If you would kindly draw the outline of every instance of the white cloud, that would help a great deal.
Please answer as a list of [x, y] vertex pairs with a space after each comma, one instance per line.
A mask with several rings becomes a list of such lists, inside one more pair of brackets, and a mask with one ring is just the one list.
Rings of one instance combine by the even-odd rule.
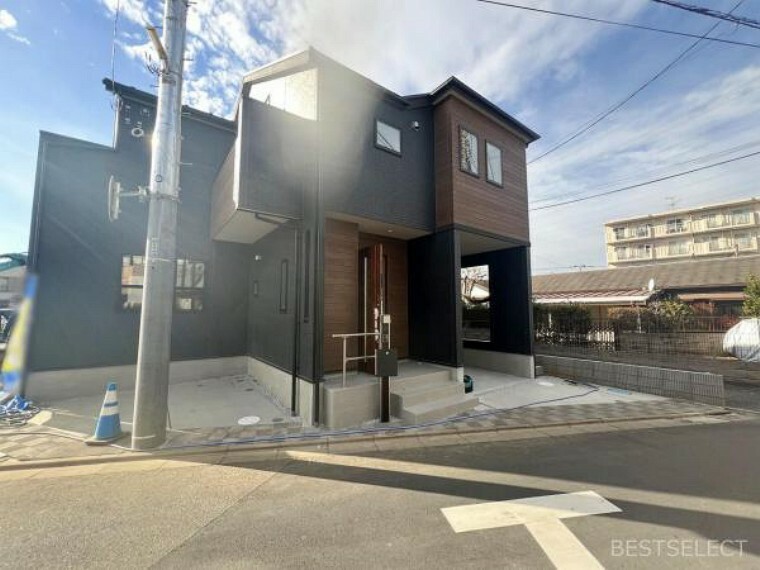
[[[590, 194], [652, 179], [703, 166], [757, 150], [760, 146], [760, 91], [754, 88], [760, 81], [760, 66], [750, 64], [698, 83], [691, 89], [675, 90], [653, 102], [624, 109], [609, 118], [577, 143], [562, 149], [529, 167], [529, 177], [532, 200], [538, 206], [577, 195]], [[533, 212], [530, 218], [535, 255], [534, 267], [556, 266], [556, 260], [565, 260], [564, 265], [588, 263], [600, 265], [605, 264], [604, 251], [603, 224], [612, 219], [654, 213], [668, 209], [666, 197], [676, 198], [678, 207], [689, 207], [758, 195], [756, 180], [760, 174], [760, 159], [755, 157], [728, 165], [634, 190], [562, 207]]]
[[[186, 91], [188, 103], [212, 105], [207, 110], [217, 113], [230, 113], [242, 75], [247, 71], [292, 51], [311, 45], [380, 83], [403, 94], [430, 90], [452, 75], [457, 75], [488, 97], [517, 106], [520, 94], [530, 82], [545, 75], [567, 82], [578, 73], [577, 59], [608, 31], [603, 27], [589, 27], [580, 22], [566, 21], [460, 0], [416, 0], [412, 2], [392, 2], [381, 0], [200, 0], [191, 6], [188, 18], [188, 56], [194, 59], [187, 70]], [[141, 26], [148, 13], [153, 20], [160, 18], [155, 1], [145, 6], [137, 0], [121, 0], [122, 16]], [[598, 6], [598, 16], [628, 19], [641, 9], [645, 0]], [[124, 36], [122, 40], [127, 53], [133, 57], [142, 41]], [[117, 0], [100, 0], [113, 16]], [[559, 0], [544, 2], [545, 7], [560, 6]]]
[[4, 30], [15, 29], [17, 26], [17, 21], [15, 17], [11, 13], [4, 9], [0, 10], [0, 30]]
[[4, 9], [0, 9], [0, 31], [4, 32], [10, 39], [30, 46], [31, 42], [26, 37], [19, 34], [15, 31], [18, 27], [18, 23], [15, 17], [8, 11]]

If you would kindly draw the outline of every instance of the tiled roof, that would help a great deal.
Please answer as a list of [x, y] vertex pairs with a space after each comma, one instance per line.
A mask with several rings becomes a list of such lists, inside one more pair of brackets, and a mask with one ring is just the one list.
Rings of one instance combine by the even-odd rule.
[[646, 290], [650, 279], [654, 279], [656, 289], [686, 289], [728, 286], [736, 287], [744, 285], [750, 272], [760, 276], [760, 255], [747, 256], [624, 267], [600, 270], [564, 273], [532, 276], [533, 295], [543, 295], [551, 293], [562, 293], [583, 292], [585, 297], [592, 292], [618, 292], [628, 290]]

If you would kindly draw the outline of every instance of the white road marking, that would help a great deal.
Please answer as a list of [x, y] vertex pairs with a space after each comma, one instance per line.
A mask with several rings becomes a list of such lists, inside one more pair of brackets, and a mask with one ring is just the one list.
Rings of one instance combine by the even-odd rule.
[[620, 512], [620, 509], [593, 491], [551, 495], [512, 500], [465, 505], [440, 509], [455, 532], [460, 533], [518, 525], [524, 525], [558, 569], [599, 569], [604, 568], [589, 551], [561, 521], [561, 519]]
[[599, 562], [567, 527], [557, 519], [525, 524], [527, 529], [542, 548], [547, 556], [556, 568], [563, 570], [603, 570], [604, 568]]
[[618, 512], [622, 512], [620, 509], [593, 491], [549, 495], [520, 499], [464, 505], [440, 509], [456, 533], [543, 521], [550, 519], [560, 519]]
[[749, 500], [744, 501], [630, 487], [602, 484], [592, 478], [563, 479], [519, 473], [495, 471], [371, 457], [286, 449], [282, 455], [301, 461], [416, 475], [469, 481], [478, 484], [506, 485], [541, 491], [570, 492], [586, 491], [590, 486], [610, 500], [630, 502], [660, 508], [678, 509], [700, 515], [726, 515], [760, 521], [760, 505]]

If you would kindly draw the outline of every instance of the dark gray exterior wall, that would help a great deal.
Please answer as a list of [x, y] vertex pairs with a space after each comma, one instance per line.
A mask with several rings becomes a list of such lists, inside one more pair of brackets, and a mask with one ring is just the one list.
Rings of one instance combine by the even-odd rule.
[[465, 341], [465, 347], [479, 349], [528, 355], [532, 354], [532, 306], [530, 285], [529, 248], [522, 246], [462, 257], [461, 267], [489, 265], [491, 342], [481, 342]]
[[302, 204], [305, 189], [313, 187], [315, 176], [314, 150], [315, 123], [251, 99], [242, 99], [240, 137], [240, 207], [298, 219], [302, 217]]
[[[30, 349], [30, 369], [35, 371], [135, 363], [140, 312], [121, 310], [120, 298], [122, 254], [144, 254], [148, 205], [131, 198], [122, 201], [122, 216], [113, 224], [107, 218], [107, 181], [113, 173], [126, 189], [147, 183], [149, 164], [149, 142], [155, 108], [147, 102], [124, 99], [119, 115], [116, 147], [111, 148], [46, 133], [41, 134], [33, 225], [30, 241], [31, 266], [39, 275], [39, 289]], [[235, 135], [230, 128], [184, 118], [182, 160], [192, 166], [182, 166], [177, 255], [206, 262], [206, 285], [203, 311], [196, 313], [175, 313], [173, 325], [172, 359], [187, 359], [246, 354], [247, 272], [248, 246], [213, 242], [209, 235], [210, 188]], [[139, 120], [146, 135], [137, 139], [129, 133]]]
[[[269, 234], [251, 246], [250, 276], [248, 281], [249, 293], [248, 328], [248, 354], [267, 363], [287, 371], [292, 371], [294, 343], [293, 333], [295, 302], [295, 231], [291, 225], [284, 225]], [[287, 272], [285, 312], [281, 311], [281, 265], [283, 261], [287, 262]]]
[[[326, 62], [319, 67], [319, 102], [322, 185], [325, 210], [344, 213], [431, 231], [435, 221], [433, 140], [433, 120], [432, 107], [413, 107], [388, 96], [386, 91], [346, 68]], [[401, 130], [401, 157], [375, 146], [375, 122], [377, 118]], [[419, 121], [420, 128], [416, 132], [411, 125], [413, 121]]]
[[462, 366], [461, 320], [460, 301], [460, 260], [458, 238], [455, 230], [450, 229], [408, 241], [409, 349], [411, 358], [457, 367]]

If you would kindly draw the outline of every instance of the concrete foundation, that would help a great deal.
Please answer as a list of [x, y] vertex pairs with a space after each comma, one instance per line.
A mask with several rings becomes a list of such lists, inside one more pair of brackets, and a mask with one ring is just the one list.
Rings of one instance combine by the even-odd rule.
[[598, 384], [662, 396], [722, 406], [725, 400], [724, 393], [723, 376], [715, 374], [627, 364], [565, 357], [538, 355], [535, 360], [547, 374], [570, 379], [593, 382]]
[[535, 368], [534, 357], [530, 355], [526, 355], [465, 348], [463, 351], [463, 358], [465, 367], [474, 367], [486, 369], [526, 378], [535, 378]]
[[[117, 382], [120, 390], [134, 390], [136, 370], [136, 365], [117, 366], [33, 372], [29, 375], [27, 387], [27, 397], [42, 402], [94, 395], [104, 395], [107, 382]], [[246, 373], [246, 356], [179, 361], [172, 362], [170, 366], [170, 384], [216, 377], [234, 376]]]

